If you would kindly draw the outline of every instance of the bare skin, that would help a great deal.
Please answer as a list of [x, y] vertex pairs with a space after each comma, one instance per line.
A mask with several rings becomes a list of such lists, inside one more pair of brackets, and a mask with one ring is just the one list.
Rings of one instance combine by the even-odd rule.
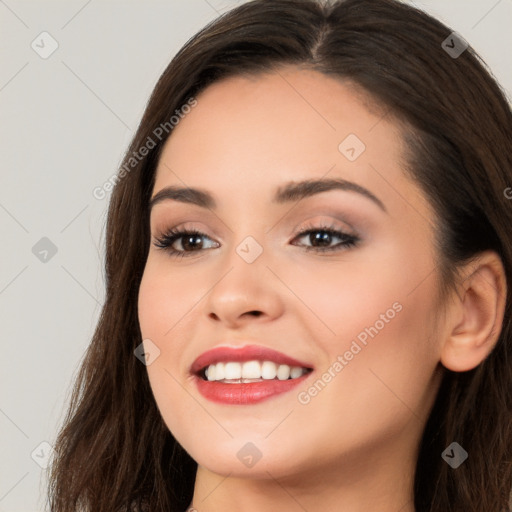
[[[204, 232], [199, 245], [180, 259], [152, 243], [140, 288], [139, 317], [143, 339], [149, 339], [160, 349], [160, 355], [147, 369], [155, 399], [169, 430], [199, 464], [192, 506], [197, 511], [276, 511], [414, 512], [413, 481], [418, 445], [445, 367], [462, 372], [477, 366], [493, 348], [502, 320], [505, 292], [503, 268], [495, 254], [487, 253], [464, 270], [465, 279], [445, 304], [439, 301], [434, 236], [437, 221], [424, 194], [404, 175], [399, 125], [368, 106], [353, 87], [319, 73], [287, 66], [276, 73], [249, 78], [237, 77], [213, 84], [197, 97], [198, 104], [174, 129], [159, 161], [153, 195], [170, 185], [207, 189], [218, 205], [210, 209], [169, 199], [154, 205], [151, 215], [152, 242], [172, 227]], [[198, 392], [189, 366], [203, 352], [219, 345], [239, 346], [256, 343], [310, 363], [314, 370], [298, 388], [256, 404], [228, 405], [211, 402]], [[356, 191], [335, 189], [281, 204], [271, 202], [275, 192], [289, 182], [338, 177], [366, 188], [381, 204]], [[298, 234], [314, 226], [322, 235], [322, 225], [358, 238], [355, 245], [341, 245], [345, 239], [332, 234], [325, 245], [338, 249], [322, 253], [313, 236]], [[263, 252], [250, 264], [235, 249], [250, 235]], [[250, 468], [236, 455], [249, 442], [257, 447], [262, 458]], [[375, 328], [357, 353], [353, 342], [371, 327]], [[354, 134], [366, 146], [362, 153], [355, 138], [338, 148], [349, 134]], [[172, 244], [176, 251], [186, 252], [183, 236]], [[310, 390], [319, 379], [326, 385], [315, 392]]]

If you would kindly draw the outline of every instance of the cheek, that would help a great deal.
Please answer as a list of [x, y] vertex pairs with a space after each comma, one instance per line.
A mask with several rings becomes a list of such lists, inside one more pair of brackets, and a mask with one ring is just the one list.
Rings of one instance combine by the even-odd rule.
[[[146, 367], [150, 384], [155, 401], [163, 419], [170, 431], [183, 437], [181, 418], [185, 417], [191, 413], [198, 414], [197, 405], [183, 389], [183, 381], [179, 366], [179, 355], [182, 351], [186, 338], [183, 333], [187, 328], [188, 312], [197, 299], [188, 296], [191, 285], [180, 287], [180, 276], [170, 276], [169, 271], [148, 260], [140, 286], [138, 300], [138, 314], [142, 340], [150, 340], [158, 347], [159, 355], [153, 362]], [[145, 349], [148, 341], [144, 341]]]
[[178, 358], [181, 348], [179, 331], [183, 332], [186, 325], [186, 313], [190, 307], [187, 298], [175, 291], [179, 289], [175, 280], [171, 283], [165, 272], [148, 262], [139, 288], [138, 305], [138, 315], [140, 328], [145, 350], [149, 347], [156, 345], [158, 352], [158, 357], [146, 368], [154, 394], [160, 408], [167, 392], [171, 391], [174, 381], [172, 377], [179, 378]]
[[388, 282], [389, 289], [375, 280], [365, 293], [361, 290], [349, 299], [339, 289], [337, 297], [333, 297], [336, 307], [325, 305], [330, 314], [325, 317], [335, 331], [337, 336], [325, 337], [324, 348], [328, 356], [328, 363], [320, 370], [319, 379], [308, 388], [302, 389], [301, 402], [310, 415], [320, 415], [324, 411], [331, 411], [330, 423], [342, 425], [343, 433], [354, 447], [362, 440], [376, 439], [399, 433], [407, 423], [417, 415], [421, 415], [429, 404], [435, 390], [431, 383], [439, 360], [433, 316], [436, 307], [433, 278], [429, 278], [411, 294], [411, 287], [402, 282]]
[[349, 348], [350, 341], [359, 335], [361, 340], [369, 337], [368, 328], [371, 332], [389, 330], [388, 325], [401, 315], [404, 303], [415, 297], [408, 295], [411, 290], [411, 284], [418, 275], [418, 269], [410, 269], [395, 257], [382, 258], [376, 253], [374, 257], [358, 258], [312, 265], [303, 269], [293, 268], [281, 273], [299, 301], [289, 301], [294, 313], [310, 332], [311, 338], [332, 353]]
[[139, 321], [143, 338], [148, 338], [162, 341], [170, 339], [179, 331], [186, 322], [186, 318], [192, 307], [199, 299], [199, 293], [192, 283], [189, 277], [185, 278], [186, 272], [176, 272], [170, 273], [167, 265], [153, 261], [150, 254], [140, 285], [138, 300], [138, 311]]
[[367, 251], [362, 251], [352, 260], [330, 266], [324, 265], [302, 275], [312, 276], [306, 279], [296, 278], [296, 285], [311, 308], [332, 334], [324, 337], [328, 342], [329, 353], [338, 353], [348, 350], [353, 340], [360, 340], [362, 347], [369, 348], [372, 340], [380, 340], [371, 344], [375, 348], [384, 347], [392, 351], [401, 351], [393, 356], [399, 359], [414, 351], [414, 356], [422, 357], [424, 349], [431, 349], [430, 343], [426, 345], [420, 341], [432, 337], [433, 325], [433, 313], [438, 306], [436, 302], [436, 286], [433, 260], [429, 252], [421, 249], [425, 244], [421, 239], [414, 245], [406, 243], [383, 243]]
[[412, 428], [425, 418], [436, 392], [434, 377], [438, 359], [427, 330], [421, 328], [429, 313], [427, 304], [423, 297], [400, 297], [401, 308], [393, 309], [394, 315], [388, 311], [388, 323], [374, 321], [382, 313], [386, 314], [386, 300], [383, 307], [376, 303], [359, 313], [359, 325], [352, 319], [350, 327], [338, 321], [336, 341], [325, 345], [329, 361], [323, 368], [319, 368], [317, 379], [298, 391], [297, 423], [311, 417], [324, 418], [318, 425], [326, 442], [322, 443], [315, 442], [319, 432], [302, 432], [303, 446], [315, 447], [303, 456], [326, 460], [334, 453], [350, 452], [356, 454], [363, 448], [369, 449], [391, 439], [400, 439], [409, 424]]
[[[412, 248], [406, 255], [393, 250], [387, 253], [383, 251], [350, 264], [350, 271], [337, 273], [325, 266], [305, 275], [315, 276], [307, 279], [296, 278], [295, 285], [302, 297], [307, 297], [307, 305], [318, 317], [308, 314], [308, 328], [326, 357], [319, 371], [320, 383], [313, 389], [304, 389], [303, 402], [310, 400], [313, 409], [333, 411], [344, 423], [353, 422], [354, 426], [361, 424], [370, 409], [373, 416], [392, 426], [398, 418], [410, 415], [412, 410], [421, 410], [430, 391], [429, 383], [439, 360], [438, 345], [435, 334], [436, 284], [431, 261], [425, 253], [417, 255]], [[350, 410], [350, 419], [344, 416]]]

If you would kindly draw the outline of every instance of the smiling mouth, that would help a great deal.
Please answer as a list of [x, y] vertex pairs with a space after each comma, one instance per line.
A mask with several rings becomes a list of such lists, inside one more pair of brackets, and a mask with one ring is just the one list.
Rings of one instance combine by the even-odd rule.
[[198, 372], [198, 376], [204, 381], [231, 384], [253, 383], [269, 381], [282, 381], [298, 379], [304, 375], [311, 372], [312, 368], [296, 366], [290, 366], [286, 364], [280, 364], [267, 360], [253, 360], [243, 362], [227, 361], [209, 365], [203, 368]]
[[246, 345], [242, 347], [224, 346], [218, 346], [200, 355], [191, 365], [190, 372], [194, 377], [194, 383], [197, 390], [203, 397], [212, 402], [224, 405], [247, 405], [256, 404], [278, 396], [286, 395], [290, 396], [290, 392], [310, 378], [314, 368], [305, 361], [293, 358], [276, 350], [260, 345]]

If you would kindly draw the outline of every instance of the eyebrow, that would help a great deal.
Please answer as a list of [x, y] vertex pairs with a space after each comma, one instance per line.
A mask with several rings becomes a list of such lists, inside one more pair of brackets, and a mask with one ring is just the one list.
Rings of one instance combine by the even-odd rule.
[[[388, 212], [382, 201], [371, 192], [365, 188], [353, 182], [339, 178], [329, 179], [307, 180], [296, 182], [291, 182], [278, 188], [273, 198], [273, 202], [279, 204], [283, 204], [303, 199], [324, 192], [332, 190], [342, 190], [357, 193], [371, 200], [381, 209], [385, 212]], [[217, 206], [215, 199], [207, 190], [195, 188], [175, 186], [169, 186], [162, 189], [151, 198], [149, 205], [150, 211], [157, 204], [165, 200], [173, 200], [198, 206], [214, 210]]]

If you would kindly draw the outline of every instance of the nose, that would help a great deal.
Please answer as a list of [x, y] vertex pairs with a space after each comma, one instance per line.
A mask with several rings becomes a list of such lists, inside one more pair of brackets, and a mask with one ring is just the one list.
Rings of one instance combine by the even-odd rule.
[[248, 263], [234, 253], [221, 277], [216, 281], [207, 297], [205, 304], [208, 317], [213, 322], [222, 323], [229, 328], [235, 329], [252, 322], [262, 323], [274, 320], [283, 314], [284, 309], [283, 296], [284, 291], [273, 273], [266, 265], [266, 260], [262, 254], [255, 262]]

